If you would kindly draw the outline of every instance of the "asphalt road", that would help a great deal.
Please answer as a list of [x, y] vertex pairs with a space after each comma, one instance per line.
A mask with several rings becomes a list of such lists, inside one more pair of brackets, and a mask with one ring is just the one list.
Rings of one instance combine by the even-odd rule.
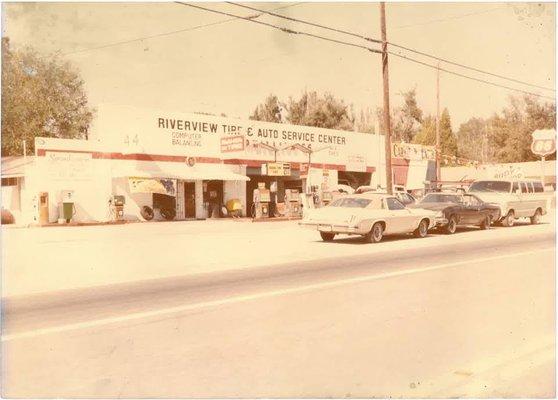
[[3, 377], [2, 392], [4, 397], [382, 397], [456, 397], [555, 397], [555, 296], [555, 233], [543, 231], [524, 236], [494, 237], [481, 242], [461, 242], [458, 235], [451, 246], [412, 248], [413, 239], [401, 241], [406, 251], [391, 250], [339, 258], [283, 264], [259, 270], [236, 271], [111, 286], [15, 298], [4, 303], [2, 346]]

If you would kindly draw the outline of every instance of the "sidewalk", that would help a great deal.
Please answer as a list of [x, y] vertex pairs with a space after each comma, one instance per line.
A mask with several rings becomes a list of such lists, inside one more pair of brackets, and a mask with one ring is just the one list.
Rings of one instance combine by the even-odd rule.
[[48, 229], [18, 229], [2, 228], [2, 296], [4, 297], [169, 277], [209, 273], [233, 269], [258, 268], [285, 263], [374, 253], [382, 251], [403, 251], [408, 247], [450, 246], [458, 241], [483, 241], [493, 237], [508, 237], [535, 233], [554, 232], [554, 212], [543, 217], [545, 224], [532, 226], [525, 223], [513, 228], [498, 228], [482, 231], [472, 228], [451, 236], [435, 234], [423, 239], [415, 239], [403, 237], [387, 238], [380, 244], [365, 244], [360, 238], [343, 236], [331, 243], [322, 242], [317, 232], [299, 227], [297, 221], [276, 222], [272, 224], [245, 224], [230, 220], [214, 220], [75, 227], [52, 227]]

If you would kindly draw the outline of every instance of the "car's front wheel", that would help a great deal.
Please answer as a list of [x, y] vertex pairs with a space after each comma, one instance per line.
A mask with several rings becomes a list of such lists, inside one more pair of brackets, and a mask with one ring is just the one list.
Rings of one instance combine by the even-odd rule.
[[419, 225], [415, 231], [413, 232], [415, 237], [419, 238], [423, 238], [427, 236], [428, 232], [428, 226], [429, 224], [427, 220], [425, 219], [424, 219], [420, 221]]
[[482, 222], [481, 221], [480, 228], [481, 230], [485, 230], [490, 229], [491, 221], [491, 216], [489, 215], [487, 215]]
[[449, 219], [447, 224], [444, 228], [445, 233], [448, 234], [453, 234], [456, 232], [457, 226], [457, 218], [455, 215], [451, 215]]
[[320, 235], [322, 239], [322, 240], [328, 242], [333, 241], [334, 237], [335, 237], [335, 233], [327, 232], [322, 232], [321, 230]]
[[510, 227], [514, 225], [515, 219], [515, 215], [513, 210], [510, 210], [507, 215], [506, 215], [502, 221], [502, 225], [506, 227]]
[[383, 237], [383, 233], [384, 229], [382, 224], [378, 222], [373, 225], [371, 231], [364, 235], [364, 238], [366, 242], [371, 243], [376, 243], [381, 241]]
[[530, 217], [530, 220], [531, 224], [537, 224], [541, 221], [540, 220], [542, 214], [540, 209], [537, 209], [532, 217]]

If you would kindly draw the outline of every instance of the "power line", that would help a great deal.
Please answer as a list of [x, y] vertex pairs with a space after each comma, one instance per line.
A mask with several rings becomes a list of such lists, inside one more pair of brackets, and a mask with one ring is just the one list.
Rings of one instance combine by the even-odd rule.
[[[548, 99], [555, 101], [555, 98], [550, 96], [542, 95], [536, 93], [523, 90], [499, 84], [482, 79], [466, 75], [453, 71], [442, 68], [439, 68], [439, 70], [444, 72], [458, 76], [490, 85], [497, 87], [503, 88], [514, 91], [520, 92], [525, 94]], [[412, 62], [435, 69], [438, 69], [438, 66], [426, 63], [398, 53], [388, 51], [388, 53], [394, 56], [399, 57]]]
[[410, 51], [423, 56], [452, 65], [467, 69], [484, 74], [496, 77], [502, 79], [525, 85], [530, 86], [544, 90], [555, 91], [555, 89], [541, 86], [529, 83], [512, 78], [507, 77], [497, 74], [482, 70], [445, 59], [422, 52], [417, 50], [400, 45], [389, 42], [387, 43], [393, 46], [405, 50]]
[[302, 31], [297, 31], [287, 28], [255, 20], [248, 17], [240, 16], [222, 11], [211, 9], [188, 3], [178, 1], [175, 3], [202, 10], [215, 13], [229, 16], [244, 20], [264, 26], [270, 27], [287, 33], [311, 37], [322, 40], [335, 43], [362, 49], [377, 53], [381, 53], [381, 51], [369, 48], [365, 46], [330, 38]]
[[[173, 35], [175, 34], [192, 31], [203, 28], [223, 24], [240, 19], [236, 17], [211, 23], [204, 24], [167, 32], [146, 36], [131, 39], [117, 42], [110, 43], [93, 47], [76, 50], [62, 54], [62, 56], [66, 56], [85, 52], [107, 48], [136, 42], [140, 42], [144, 40]], [[305, 2], [300, 2], [272, 9], [274, 11], [302, 5]], [[246, 17], [252, 19], [263, 15], [263, 12], [258, 15], [253, 15]]]
[[[529, 86], [551, 91], [555, 91], [555, 89], [537, 85], [493, 73], [445, 59], [404, 46], [392, 42], [388, 42], [389, 45], [403, 49], [427, 57], [443, 62], [480, 73], [493, 76], [502, 79]], [[338, 29], [291, 17], [286, 16], [268, 11], [262, 10], [252, 7], [229, 1], [227, 3], [240, 7], [248, 9], [291, 21], [301, 23], [339, 33], [345, 34], [362, 39], [375, 43], [382, 43], [380, 40], [368, 37], [348, 31]]]
[[[341, 44], [361, 48], [372, 52], [381, 54], [381, 51], [364, 46], [323, 37], [303, 32], [298, 32], [271, 24], [259, 21], [252, 20], [244, 17], [238, 17], [248, 21], [281, 30], [287, 33], [295, 33], [310, 36], [335, 42]], [[552, 97], [551, 97], [503, 85], [466, 75], [446, 69], [441, 68], [438, 70], [451, 74], [490, 85], [538, 97], [556, 100]], [[432, 65], [398, 53], [388, 51], [389, 54], [435, 69], [438, 69], [438, 66]], [[235, 16], [232, 14], [186, 3], [178, 2], [176, 3], [216, 13], [231, 16]], [[241, 6], [247, 8], [252, 8], [247, 6]], [[262, 12], [269, 14], [269, 12], [263, 11]], [[232, 4], [237, 4], [235, 3], [229, 2]], [[261, 11], [256, 9], [252, 10]], [[326, 28], [327, 29], [334, 29], [332, 28]]]
[[446, 22], [453, 20], [486, 13], [503, 9], [507, 7], [497, 7], [493, 8], [476, 12], [469, 13], [460, 15], [452, 16], [445, 18], [433, 20], [425, 21], [421, 23], [412, 24], [393, 27], [390, 29], [401, 29], [411, 27], [427, 25], [434, 23]]
[[345, 34], [356, 37], [373, 42], [378, 43], [382, 43], [380, 40], [372, 39], [366, 37], [366, 36], [347, 31], [318, 24], [312, 22], [306, 21], [278, 14], [268, 11], [263, 11], [252, 7], [229, 1], [226, 1], [226, 3], [241, 7], [255, 11], [260, 11], [267, 14], [289, 20], [294, 22], [298, 22], [306, 24], [312, 26], [336, 32]]

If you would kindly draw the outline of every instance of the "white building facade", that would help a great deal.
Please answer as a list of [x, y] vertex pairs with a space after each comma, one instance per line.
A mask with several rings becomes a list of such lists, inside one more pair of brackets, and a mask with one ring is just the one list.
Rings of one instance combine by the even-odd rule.
[[[277, 201], [281, 202], [285, 189], [297, 189], [304, 194], [314, 188], [328, 190], [338, 183], [381, 185], [385, 162], [383, 155], [383, 136], [359, 133], [176, 112], [139, 109], [125, 106], [105, 106], [99, 108], [90, 140], [76, 140], [49, 138], [35, 138], [35, 154], [19, 174], [17, 207], [18, 223], [24, 224], [45, 223], [45, 209], [48, 209], [48, 223], [56, 223], [62, 216], [60, 205], [64, 196], [70, 196], [74, 206], [72, 221], [78, 222], [104, 222], [113, 219], [110, 203], [115, 195], [124, 196], [124, 220], [142, 220], [142, 208], [146, 206], [155, 210], [155, 220], [162, 219], [157, 209], [161, 202], [171, 199], [176, 212], [175, 219], [201, 219], [218, 216], [220, 207], [231, 199], [240, 199], [244, 215], [249, 215], [253, 191], [261, 181], [269, 188], [273, 182], [277, 188]], [[278, 165], [282, 171], [277, 174]]]

